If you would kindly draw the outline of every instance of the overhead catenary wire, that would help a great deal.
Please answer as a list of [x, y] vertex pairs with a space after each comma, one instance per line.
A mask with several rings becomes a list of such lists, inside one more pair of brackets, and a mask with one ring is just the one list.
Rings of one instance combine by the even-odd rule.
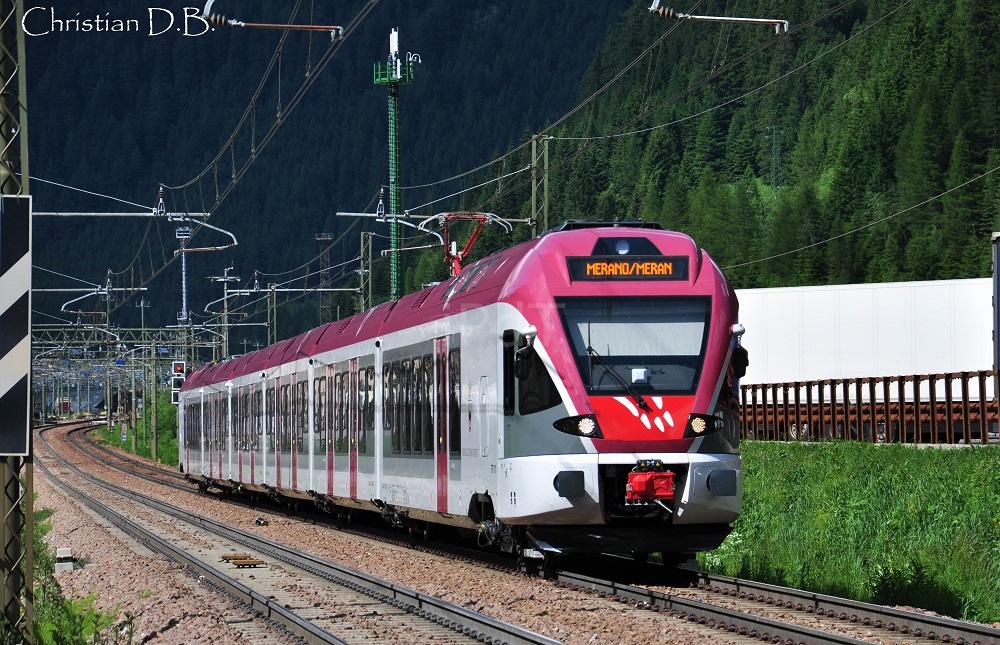
[[427, 202], [411, 209], [404, 210], [404, 214], [409, 215], [413, 212], [434, 204], [459, 195], [481, 188], [490, 184], [499, 182], [505, 179], [532, 169], [530, 163], [529, 165], [501, 176], [488, 180], [476, 185]]
[[[714, 79], [757, 54], [775, 45], [780, 39], [770, 38], [732, 61], [712, 71], [697, 82], [676, 94], [642, 111], [621, 127], [619, 131], [623, 130], [643, 118], [651, 112], [688, 95]], [[782, 39], [790, 37], [826, 18], [845, 9], [853, 4], [853, 0], [846, 0], [841, 3], [812, 18], [798, 23], [796, 27], [790, 30]], [[552, 164], [549, 169], [550, 173], [562, 167], [578, 158], [605, 139], [594, 139], [589, 141], [585, 141], [573, 154]], [[486, 199], [477, 206], [476, 210], [482, 209], [488, 204], [504, 195], [524, 188], [529, 182], [520, 182], [500, 193], [493, 195]]]
[[583, 137], [568, 137], [552, 136], [550, 139], [564, 141], [591, 141], [627, 137], [650, 132], [678, 124], [704, 115], [740, 101], [761, 91], [795, 74], [864, 35], [883, 21], [910, 4], [914, 0], [904, 0], [902, 3], [860, 30], [852, 34], [847, 38], [809, 60], [782, 74], [746, 92], [705, 109], [668, 122], [644, 128], [623, 132]]
[[[604, 93], [623, 76], [640, 62], [681, 26], [681, 21], [672, 25], [641, 53], [597, 89], [555, 121], [541, 130], [538, 134], [544, 134], [559, 126]], [[400, 187], [396, 189], [402, 191], [417, 189], [428, 188], [460, 179], [501, 162], [530, 145], [530, 141], [525, 141], [496, 158], [470, 169], [442, 179], [426, 183]], [[705, 0], [699, 0], [689, 8], [688, 12], [696, 10]]]
[[[189, 181], [173, 186], [162, 184], [163, 188], [176, 192], [181, 191], [185, 206], [189, 208], [187, 188], [195, 187], [202, 202], [202, 212], [213, 213], [232, 191], [260, 155], [261, 151], [275, 138], [281, 127], [296, 108], [347, 39], [365, 20], [377, 4], [379, 0], [368, 0], [341, 31], [338, 38], [331, 43], [320, 57], [313, 69], [284, 104], [270, 127], [258, 141], [254, 132], [254, 151], [238, 169], [234, 167], [228, 184], [221, 190], [216, 186], [216, 196], [211, 205], [205, 206], [201, 180], [211, 173], [216, 178], [220, 161], [235, 144], [235, 137], [248, 120], [255, 117], [256, 103], [269, 77], [263, 77], [247, 109], [233, 133], [212, 161], [197, 175]], [[139, 286], [144, 286], [161, 274], [175, 261], [177, 256], [164, 259], [162, 264], [145, 277], [140, 273]], [[142, 253], [137, 253], [131, 264], [116, 275], [130, 274], [134, 275], [134, 265]], [[111, 311], [116, 311], [131, 299], [131, 294], [126, 296]], [[202, 229], [200, 225], [193, 230], [192, 238]], [[275, 55], [280, 58], [282, 45], [280, 43]], [[272, 69], [276, 59], [273, 55], [268, 69]], [[295, 13], [301, 5], [302, 0], [298, 0], [295, 6]], [[284, 30], [282, 38], [287, 36], [288, 30]]]
[[49, 269], [38, 265], [32, 265], [32, 268], [61, 277], [76, 281], [92, 286], [100, 288], [101, 285], [70, 275]]
[[905, 214], [916, 209], [938, 200], [947, 195], [978, 181], [999, 170], [1000, 166], [996, 166], [974, 177], [933, 196], [903, 209], [830, 237], [791, 250], [744, 262], [729, 265], [721, 268], [725, 270], [740, 268], [770, 261], [798, 253], [806, 250], [824, 245], [828, 243], [857, 233]]
[[151, 206], [141, 204], [110, 195], [105, 194], [77, 187], [67, 184], [51, 180], [38, 177], [34, 175], [29, 175], [30, 180], [86, 194], [97, 197], [111, 200], [151, 211], [155, 209]]
[[76, 324], [72, 321], [50, 314], [34, 309], [30, 310], [34, 314], [42, 316], [56, 320], [60, 322], [72, 325]]

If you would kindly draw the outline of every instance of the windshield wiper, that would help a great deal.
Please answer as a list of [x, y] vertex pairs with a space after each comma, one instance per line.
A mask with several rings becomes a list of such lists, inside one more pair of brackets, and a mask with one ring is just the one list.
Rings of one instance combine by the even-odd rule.
[[[651, 410], [649, 405], [639, 392], [611, 367], [605, 363], [602, 357], [594, 350], [592, 346], [588, 345], [586, 349], [589, 359], [604, 368], [606, 372], [610, 374], [635, 401], [639, 408], [646, 410]], [[591, 386], [593, 386], [593, 379], [591, 373]]]

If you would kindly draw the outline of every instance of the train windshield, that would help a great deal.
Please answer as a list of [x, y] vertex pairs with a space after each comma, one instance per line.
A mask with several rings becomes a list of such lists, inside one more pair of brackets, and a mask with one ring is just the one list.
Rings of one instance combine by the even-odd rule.
[[585, 386], [591, 394], [624, 395], [634, 392], [656, 394], [692, 394], [697, 386], [707, 339], [710, 304], [709, 298], [647, 297], [613, 297], [609, 298], [564, 298], [556, 301]]

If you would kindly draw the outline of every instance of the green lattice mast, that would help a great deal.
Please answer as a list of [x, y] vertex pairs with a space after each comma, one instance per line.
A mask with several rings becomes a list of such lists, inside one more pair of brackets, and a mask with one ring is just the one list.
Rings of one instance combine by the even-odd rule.
[[398, 138], [398, 108], [399, 86], [413, 80], [413, 64], [402, 59], [399, 52], [398, 29], [394, 29], [390, 32], [389, 43], [389, 55], [386, 62], [375, 62], [374, 67], [374, 84], [388, 87], [388, 131], [389, 165], [388, 187], [389, 191], [389, 205], [387, 213], [390, 219], [390, 290], [392, 299], [396, 299], [400, 296], [399, 283], [399, 230], [396, 218], [401, 212], [401, 203], [398, 185], [399, 179]]

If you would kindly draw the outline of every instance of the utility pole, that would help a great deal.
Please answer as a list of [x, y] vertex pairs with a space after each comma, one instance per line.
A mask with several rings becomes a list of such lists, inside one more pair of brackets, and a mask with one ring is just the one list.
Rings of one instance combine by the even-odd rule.
[[230, 294], [228, 286], [229, 282], [237, 282], [241, 279], [237, 276], [230, 276], [229, 273], [234, 267], [230, 266], [225, 268], [222, 276], [211, 276], [210, 279], [214, 282], [222, 282], [224, 291], [222, 302], [223, 306], [222, 321], [221, 358], [224, 359], [230, 355], [229, 348], [229, 315], [228, 298]]
[[177, 320], [179, 324], [187, 324], [189, 321], [189, 313], [187, 293], [187, 259], [186, 246], [192, 235], [192, 231], [191, 227], [183, 226], [175, 229], [175, 237], [180, 242], [181, 268], [182, 275], [181, 278], [182, 305], [180, 310], [177, 315]]
[[272, 283], [268, 285], [267, 314], [268, 345], [273, 345], [276, 341], [277, 332], [276, 325], [276, 310], [277, 306], [276, 299], [276, 285]]
[[[314, 238], [321, 244], [322, 248], [320, 256], [320, 288], [329, 288], [331, 282], [330, 269], [331, 235], [327, 233], [317, 233]], [[328, 292], [321, 292], [320, 297], [320, 323], [324, 324], [332, 321], [332, 294]]]
[[[33, 549], [33, 455], [30, 437], [24, 456], [0, 456], [0, 478], [3, 484], [3, 494], [0, 503], [3, 519], [0, 541], [4, 550], [0, 554], [3, 581], [0, 603], [3, 616], [13, 632], [21, 632], [25, 641], [34, 642]], [[21, 27], [24, 14], [23, 0], [0, 0], [0, 81], [4, 90], [0, 95], [0, 194], [29, 196], [28, 117], [25, 65], [25, 35]], [[25, 432], [24, 428], [13, 427], [9, 419], [0, 419], [0, 424], [11, 433]], [[29, 363], [26, 372], [25, 392], [31, 396], [31, 367]], [[31, 235], [29, 227], [26, 237], [29, 259]], [[30, 409], [29, 401], [25, 401], [26, 409]]]
[[362, 232], [360, 236], [360, 261], [359, 276], [360, 280], [359, 291], [360, 306], [359, 311], [364, 311], [372, 307], [373, 298], [372, 289], [372, 238], [373, 236], [371, 232]]
[[157, 460], [157, 436], [158, 384], [156, 369], [157, 357], [156, 348], [154, 347], [151, 363], [151, 400], [149, 405], [151, 418], [151, 458], [155, 463]]
[[398, 29], [394, 28], [389, 35], [389, 54], [386, 63], [374, 63], [374, 84], [386, 86], [388, 90], [388, 129], [389, 171], [388, 178], [390, 230], [390, 298], [394, 300], [400, 297], [399, 280], [399, 255], [396, 251], [400, 247], [399, 226], [395, 219], [401, 212], [399, 188], [398, 128], [399, 124], [398, 113], [398, 102], [400, 85], [413, 81], [413, 60], [419, 61], [419, 57], [408, 55], [408, 60], [404, 62], [399, 53]]
[[130, 359], [131, 387], [131, 396], [130, 415], [129, 413], [131, 434], [132, 435], [131, 444], [133, 454], [137, 454], [137, 435], [136, 412], [136, 391], [135, 366], [134, 355]]
[[[143, 438], [145, 441], [147, 432], [146, 409], [148, 406], [148, 380], [146, 377], [146, 367], [144, 364], [143, 369], [142, 389], [143, 409], [142, 422], [143, 430]], [[135, 306], [140, 309], [141, 326], [140, 324], [141, 334], [141, 344], [147, 345], [146, 354], [150, 353], [150, 349], [147, 341], [145, 325], [145, 310], [149, 305], [143, 296]]]
[[[537, 235], [539, 215], [538, 201], [540, 187], [542, 204], [541, 210], [542, 232], [548, 231], [549, 197], [549, 157], [548, 153], [550, 137], [541, 135], [533, 135], [531, 141], [531, 213], [530, 218], [533, 237]], [[541, 141], [541, 151], [539, 151], [539, 141]], [[538, 171], [541, 165], [541, 172]]]

